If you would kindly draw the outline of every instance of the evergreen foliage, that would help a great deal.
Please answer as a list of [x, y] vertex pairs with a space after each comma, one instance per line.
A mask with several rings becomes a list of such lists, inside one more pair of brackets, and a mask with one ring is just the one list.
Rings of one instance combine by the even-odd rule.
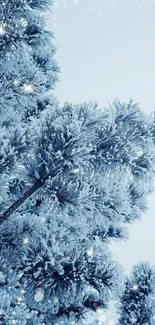
[[94, 103], [75, 105], [67, 103], [61, 108], [48, 91], [53, 88], [57, 77], [58, 68], [53, 58], [54, 48], [50, 40], [49, 33], [45, 30], [43, 20], [38, 11], [45, 9], [52, 2], [44, 0], [4, 0], [0, 10], [1, 21], [0, 36], [0, 65], [1, 90], [0, 108], [1, 122], [0, 188], [1, 192], [0, 209], [0, 325], [60, 325], [85, 324], [88, 320], [88, 313], [95, 313], [103, 319], [110, 298], [116, 298], [122, 287], [122, 276], [121, 267], [113, 260], [109, 251], [109, 242], [112, 238], [117, 239], [126, 238], [126, 224], [135, 221], [147, 207], [146, 197], [151, 192], [153, 187], [155, 153], [154, 142], [154, 121], [152, 117], [147, 117], [132, 100], [127, 104], [121, 103], [117, 100], [108, 108], [104, 110]]
[[155, 312], [153, 300], [155, 292], [155, 272], [154, 268], [147, 263], [139, 263], [134, 266], [130, 277], [126, 279], [125, 286], [125, 290], [120, 300], [119, 310], [120, 316], [118, 323], [120, 325], [128, 325], [133, 324], [138, 325], [145, 325], [143, 324], [153, 325], [155, 322]]
[[[154, 146], [151, 130], [152, 126], [152, 120], [147, 118], [140, 110], [138, 106], [131, 102], [127, 106], [116, 101], [112, 107], [104, 111], [95, 104], [72, 105], [66, 104], [62, 109], [54, 107], [40, 124], [40, 132], [33, 153], [25, 158], [17, 170], [17, 174], [23, 185], [22, 200], [9, 215], [3, 213], [1, 217], [1, 261], [5, 260], [1, 267], [2, 277], [1, 295], [4, 297], [2, 319], [8, 324], [15, 320], [20, 323], [37, 325], [42, 320], [47, 324], [60, 324], [62, 320], [68, 324], [74, 316], [80, 324], [89, 310], [96, 311], [100, 308], [107, 308], [110, 297], [116, 297], [121, 288], [121, 270], [118, 264], [112, 261], [108, 248], [109, 239], [113, 237], [121, 238], [126, 223], [132, 221], [139, 216], [146, 206], [144, 199], [151, 189], [153, 178]], [[134, 127], [140, 128], [140, 134], [131, 129], [131, 116]], [[139, 195], [137, 200], [132, 188], [136, 188]], [[145, 192], [140, 189], [145, 181]], [[21, 305], [22, 312], [20, 320]]]
[[[0, 163], [1, 185], [4, 184], [3, 191], [1, 191], [0, 205], [5, 204], [8, 191], [8, 185], [12, 187], [10, 180], [16, 172], [17, 165], [22, 157], [26, 155], [29, 150], [33, 146], [37, 131], [37, 125], [36, 120], [56, 102], [56, 101], [51, 93], [49, 97], [49, 91], [53, 89], [58, 76], [59, 69], [53, 57], [55, 52], [55, 48], [51, 41], [52, 33], [46, 30], [44, 26], [44, 19], [40, 13], [40, 9], [48, 9], [45, 7], [54, 1], [36, 0], [2, 0], [0, 7], [0, 127], [1, 131], [0, 144]], [[20, 180], [16, 180], [16, 184], [21, 188]], [[7, 197], [10, 203], [10, 195]], [[8, 184], [6, 181], [8, 178]]]

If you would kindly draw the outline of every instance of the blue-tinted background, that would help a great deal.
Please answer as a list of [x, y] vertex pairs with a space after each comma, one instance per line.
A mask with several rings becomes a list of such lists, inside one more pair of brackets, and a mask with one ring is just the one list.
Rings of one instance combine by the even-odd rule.
[[[155, 1], [151, 0], [133, 0], [122, 0], [118, 1], [108, 0], [56, 0], [56, 6], [52, 8], [53, 14], [49, 14], [48, 27], [55, 32], [55, 45], [58, 47], [56, 57], [61, 69], [60, 81], [57, 85], [55, 93], [62, 104], [66, 101], [77, 103], [90, 100], [98, 102], [100, 106], [105, 107], [110, 102], [117, 97], [122, 101], [128, 101], [131, 96], [141, 107], [144, 111], [149, 113], [154, 110], [155, 104]], [[155, 264], [155, 217], [154, 213], [155, 201], [155, 194], [149, 197], [149, 211], [141, 220], [130, 227], [130, 238], [127, 242], [116, 243], [112, 244], [112, 249], [115, 257], [124, 267], [127, 273], [131, 270], [131, 266], [138, 261], [145, 260]]]

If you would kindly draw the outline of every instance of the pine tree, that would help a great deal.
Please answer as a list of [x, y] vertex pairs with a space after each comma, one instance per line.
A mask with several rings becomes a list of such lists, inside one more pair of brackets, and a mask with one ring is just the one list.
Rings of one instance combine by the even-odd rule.
[[40, 14], [40, 10], [46, 9], [47, 5], [52, 4], [54, 0], [4, 0], [1, 5], [0, 16], [0, 58], [1, 98], [1, 119], [6, 122], [9, 118], [17, 120], [20, 116], [20, 121], [28, 121], [32, 116], [36, 116], [48, 106], [48, 102], [52, 97], [47, 95], [50, 90], [54, 88], [55, 83], [57, 79], [58, 66], [53, 58], [53, 54], [55, 53], [55, 48], [51, 41], [52, 33], [46, 30], [43, 16]]
[[[98, 312], [101, 318], [105, 318], [100, 314], [108, 305], [110, 297], [116, 297], [121, 286], [121, 276], [120, 267], [111, 258], [108, 248], [109, 238], [121, 238], [123, 225], [137, 217], [140, 210], [144, 209], [145, 203], [144, 199], [151, 189], [150, 183], [153, 178], [154, 146], [152, 134], [152, 120], [147, 118], [140, 110], [138, 106], [131, 102], [125, 106], [116, 101], [112, 107], [104, 111], [95, 104], [71, 105], [67, 104], [61, 109], [54, 107], [41, 123], [40, 132], [33, 154], [23, 161], [22, 172], [18, 176], [26, 186], [31, 185], [12, 206], [2, 213], [1, 218], [0, 256], [1, 262], [1, 324], [35, 324], [41, 323], [50, 324], [72, 324], [74, 320], [78, 324], [82, 324], [91, 310]], [[133, 188], [137, 190], [140, 196], [133, 195]], [[141, 190], [144, 183], [145, 181], [145, 192]]]
[[154, 268], [147, 263], [142, 262], [134, 266], [132, 271], [131, 276], [126, 279], [124, 292], [120, 300], [120, 303], [118, 309], [120, 315], [118, 323], [120, 325], [128, 325], [132, 324], [139, 325], [145, 325], [143, 324], [153, 325], [155, 322], [155, 310], [153, 301], [153, 297], [155, 293], [155, 272]]
[[[60, 108], [48, 91], [53, 88], [57, 74], [57, 67], [51, 56], [52, 47], [48, 34], [43, 27], [42, 19], [39, 15], [39, 10], [44, 8], [51, 2], [44, 0], [4, 0], [0, 11], [2, 24], [0, 29], [1, 39], [0, 48], [2, 54], [0, 58], [2, 65], [7, 71], [1, 75], [2, 84], [1, 135], [2, 150], [1, 161], [1, 185], [0, 248], [0, 325], [32, 325], [81, 324], [88, 323], [88, 316], [91, 311], [100, 317], [94, 323], [101, 323], [110, 298], [116, 297], [121, 289], [121, 268], [112, 258], [108, 247], [110, 238], [120, 239], [125, 237], [125, 225], [139, 217], [146, 208], [146, 197], [152, 189], [155, 156], [154, 139], [154, 120], [145, 116], [138, 106], [131, 101], [125, 105], [116, 100], [112, 106], [104, 110], [92, 103], [77, 105], [66, 104]], [[22, 132], [28, 134], [24, 139]]]
[[[44, 26], [44, 20], [40, 11], [46, 10], [47, 5], [53, 2], [49, 0], [2, 0], [0, 7], [0, 127], [1, 131], [0, 144], [0, 160], [1, 190], [0, 205], [4, 204], [3, 196], [6, 202], [6, 197], [9, 190], [6, 180], [8, 178], [9, 185], [12, 186], [10, 180], [18, 167], [21, 156], [25, 156], [32, 146], [37, 130], [36, 120], [55, 103], [55, 99], [51, 92], [49, 97], [49, 92], [54, 88], [58, 73], [58, 68], [53, 56], [55, 52], [55, 48], [51, 41], [52, 33], [46, 30]], [[23, 185], [16, 179], [17, 188]], [[11, 195], [9, 194], [8, 199], [10, 204]]]

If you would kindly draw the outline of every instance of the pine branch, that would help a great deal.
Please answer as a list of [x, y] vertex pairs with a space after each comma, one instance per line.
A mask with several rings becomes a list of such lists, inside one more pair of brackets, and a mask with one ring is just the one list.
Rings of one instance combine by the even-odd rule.
[[0, 224], [4, 222], [6, 220], [7, 220], [10, 215], [17, 210], [18, 207], [21, 206], [24, 201], [28, 198], [38, 189], [43, 185], [43, 183], [41, 179], [38, 180], [34, 183], [32, 187], [31, 187], [16, 201], [0, 216]]

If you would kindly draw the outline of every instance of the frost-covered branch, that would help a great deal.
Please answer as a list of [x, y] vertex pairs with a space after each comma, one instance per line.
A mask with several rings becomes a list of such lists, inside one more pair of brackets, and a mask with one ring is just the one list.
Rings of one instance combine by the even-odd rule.
[[27, 199], [36, 191], [42, 186], [42, 184], [41, 180], [37, 180], [25, 193], [24, 191], [24, 194], [9, 207], [0, 217], [0, 224], [6, 220], [8, 219], [8, 217], [20, 207], [26, 199]]

